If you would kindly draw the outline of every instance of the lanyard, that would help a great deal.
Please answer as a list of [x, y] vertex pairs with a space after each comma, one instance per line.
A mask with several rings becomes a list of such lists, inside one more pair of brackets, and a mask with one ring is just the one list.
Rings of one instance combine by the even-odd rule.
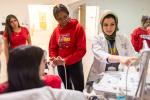
[[117, 50], [115, 44], [115, 40], [112, 44], [112, 46], [110, 42], [111, 41], [107, 41], [108, 43], [108, 47], [109, 53], [113, 55], [117, 55]]

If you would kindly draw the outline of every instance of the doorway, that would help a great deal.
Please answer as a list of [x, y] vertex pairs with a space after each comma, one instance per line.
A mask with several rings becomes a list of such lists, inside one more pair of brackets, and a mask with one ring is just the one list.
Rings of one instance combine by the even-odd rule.
[[31, 36], [33, 46], [34, 45], [36, 45], [42, 48], [47, 51], [48, 51], [49, 40], [52, 33], [57, 24], [53, 16], [53, 6], [55, 5], [28, 5], [29, 17], [29, 22], [30, 28], [29, 28]]

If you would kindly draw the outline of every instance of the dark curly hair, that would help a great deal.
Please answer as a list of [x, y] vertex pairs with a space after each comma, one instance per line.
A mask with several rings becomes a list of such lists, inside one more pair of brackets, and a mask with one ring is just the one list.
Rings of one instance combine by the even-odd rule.
[[56, 20], [57, 20], [56, 17], [57, 19], [57, 14], [60, 12], [64, 12], [69, 15], [69, 12], [66, 6], [62, 4], [57, 4], [59, 5], [54, 6], [53, 10], [53, 14]]

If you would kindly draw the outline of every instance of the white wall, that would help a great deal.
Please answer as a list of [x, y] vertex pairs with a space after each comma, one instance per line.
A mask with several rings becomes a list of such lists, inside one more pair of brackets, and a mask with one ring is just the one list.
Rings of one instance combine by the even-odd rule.
[[103, 9], [108, 9], [112, 10], [118, 15], [119, 21], [119, 29], [121, 33], [126, 34], [129, 36], [133, 30], [133, 29], [139, 25], [140, 25], [141, 16], [144, 15], [150, 15], [150, 0], [99, 0], [100, 2], [100, 11], [105, 10]]
[[[5, 19], [8, 14], [14, 14], [19, 18], [17, 19], [21, 19], [19, 17], [23, 16], [22, 17], [22, 19], [25, 19], [27, 16], [27, 8], [25, 4], [23, 2], [22, 5], [20, 5], [16, 3], [13, 1], [9, 1], [9, 4], [8, 1], [4, 0], [5, 1], [1, 1], [0, 6], [1, 7], [0, 12], [1, 16], [0, 17], [0, 22], [5, 22]], [[24, 13], [22, 13], [23, 10]]]
[[[0, 8], [1, 6], [0, 12], [1, 16], [0, 17], [0, 25], [3, 22], [5, 22], [5, 19], [8, 14], [12, 14], [16, 15], [20, 22], [20, 24], [29, 24], [28, 5], [34, 5], [32, 4], [41, 5], [39, 4], [44, 5], [42, 4], [47, 5], [51, 5], [55, 4], [53, 5], [60, 3], [67, 4], [65, 5], [70, 4], [74, 3], [72, 2], [77, 2], [80, 0], [0, 0]], [[0, 30], [3, 30], [3, 27], [0, 26]], [[81, 0], [79, 1], [84, 1], [82, 0]]]
[[[143, 14], [149, 14], [150, 16], [150, 10], [149, 3], [150, 5], [150, 0], [75, 0], [75, 2], [79, 1], [84, 2], [86, 2], [86, 5], [91, 5], [89, 6], [95, 5], [99, 5], [101, 11], [105, 9], [110, 9], [114, 11], [115, 11], [119, 18], [119, 24], [120, 32], [124, 33], [125, 34], [130, 34], [133, 29], [138, 25], [140, 24], [140, 19]], [[21, 21], [21, 23], [28, 24], [29, 19], [28, 16], [28, 4], [47, 4], [45, 5], [51, 4], [55, 4], [58, 2], [63, 3], [61, 2], [67, 3], [71, 3], [74, 1], [62, 0], [0, 0], [1, 3], [0, 4], [1, 9], [0, 10], [1, 15], [0, 18], [0, 22], [4, 22], [7, 15], [11, 13], [16, 15]]]
[[20, 22], [20, 24], [27, 24], [29, 23], [28, 8], [28, 4], [50, 4], [50, 0], [0, 0], [1, 3], [0, 4], [1, 9], [0, 10], [0, 15], [1, 13], [0, 20], [0, 25], [1, 23], [1, 22], [5, 22], [5, 19], [8, 14], [12, 14], [16, 15]]
[[[72, 18], [76, 18], [77, 19], [78, 18], [78, 14], [79, 6], [85, 4], [85, 0], [75, 0], [74, 2], [67, 5], [68, 11], [69, 9], [69, 14]], [[74, 0], [72, 0], [72, 1], [73, 1]]]

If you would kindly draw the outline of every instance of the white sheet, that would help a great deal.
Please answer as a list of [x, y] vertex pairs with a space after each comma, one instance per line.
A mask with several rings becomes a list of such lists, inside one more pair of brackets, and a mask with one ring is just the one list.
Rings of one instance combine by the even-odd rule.
[[44, 88], [40, 88], [28, 90], [16, 92], [11, 93], [3, 94], [0, 95], [0, 100], [86, 100], [86, 99], [82, 92], [77, 91], [73, 90], [57, 89], [53, 89], [49, 87], [42, 87]]

